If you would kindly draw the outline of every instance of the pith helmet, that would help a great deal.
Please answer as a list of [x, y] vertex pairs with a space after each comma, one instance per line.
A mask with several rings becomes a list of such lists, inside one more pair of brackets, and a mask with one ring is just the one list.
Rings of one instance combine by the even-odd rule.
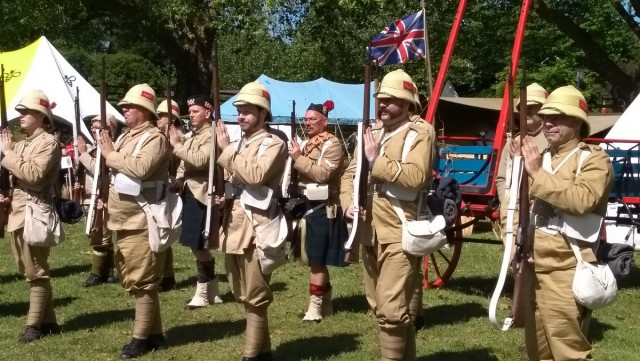
[[233, 103], [234, 106], [248, 104], [255, 105], [267, 110], [268, 113], [271, 114], [270, 105], [270, 95], [268, 91], [261, 83], [257, 82], [251, 82], [245, 85], [244, 85], [238, 94], [236, 99]]
[[406, 100], [416, 108], [416, 101], [417, 89], [411, 77], [402, 70], [399, 69], [386, 74], [382, 81], [379, 88], [374, 95], [377, 98], [397, 98]]
[[[108, 127], [114, 129], [116, 125], [116, 119], [114, 115], [109, 113], [107, 113], [106, 116], [106, 123]], [[96, 121], [100, 121], [102, 120], [100, 114], [96, 115], [91, 119], [91, 121], [92, 123]]]
[[416, 90], [414, 94], [414, 103], [415, 107], [413, 111], [415, 113], [420, 113], [422, 109], [422, 106], [420, 100], [419, 93], [417, 87], [414, 82], [414, 86]]
[[20, 102], [16, 105], [15, 110], [21, 110], [28, 109], [37, 111], [45, 115], [49, 122], [53, 122], [53, 115], [51, 111], [51, 105], [49, 99], [43, 91], [39, 90], [33, 90], [24, 95]]
[[150, 111], [153, 117], [157, 120], [157, 114], [155, 108], [154, 102], [156, 98], [155, 92], [148, 84], [144, 83], [133, 86], [126, 94], [124, 98], [118, 103], [118, 106], [126, 105], [131, 104], [140, 106]]
[[[180, 116], [180, 112], [178, 104], [172, 98], [171, 103], [171, 112], [174, 118], [179, 118]], [[167, 100], [163, 100], [159, 105], [156, 110], [158, 114], [163, 113], [167, 114], [169, 113], [167, 107]]]
[[565, 115], [577, 118], [583, 121], [580, 133], [582, 138], [588, 137], [590, 133], [590, 126], [587, 120], [588, 107], [585, 99], [582, 93], [572, 85], [569, 85], [558, 88], [551, 93], [546, 100], [538, 113], [540, 115]]
[[[540, 105], [545, 102], [548, 95], [545, 89], [537, 83], [533, 83], [527, 86], [527, 106], [534, 105]], [[516, 105], [517, 109], [520, 103], [519, 99]]]

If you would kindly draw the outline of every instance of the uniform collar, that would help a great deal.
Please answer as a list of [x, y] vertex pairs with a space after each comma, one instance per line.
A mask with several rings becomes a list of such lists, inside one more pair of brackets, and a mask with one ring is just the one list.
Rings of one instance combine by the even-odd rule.
[[129, 130], [129, 132], [131, 136], [135, 136], [140, 133], [146, 130], [152, 126], [152, 125], [149, 121], [145, 121], [136, 127]]
[[568, 141], [567, 142], [556, 147], [551, 147], [551, 152], [554, 154], [561, 154], [569, 152], [576, 148], [580, 142], [580, 139], [576, 138], [575, 138]]
[[29, 141], [33, 140], [43, 133], [44, 131], [44, 129], [42, 128], [37, 128], [32, 135], [26, 138], [27, 141]]
[[210, 122], [206, 122], [199, 130], [193, 130], [194, 136], [200, 134], [206, 130], [207, 130], [211, 127], [211, 123]]
[[245, 133], [243, 136], [244, 139], [248, 141], [249, 141], [254, 138], [258, 136], [263, 133], [264, 133], [268, 132], [264, 129], [261, 129], [257, 131], [249, 136]]

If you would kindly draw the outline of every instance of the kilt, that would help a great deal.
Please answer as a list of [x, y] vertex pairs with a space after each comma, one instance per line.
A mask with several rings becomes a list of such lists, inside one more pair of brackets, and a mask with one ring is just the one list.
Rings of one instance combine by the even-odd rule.
[[[306, 254], [306, 257], [302, 256], [302, 260], [306, 258], [308, 265], [313, 266], [336, 266], [341, 267], [346, 266], [344, 259], [345, 254], [344, 245], [348, 237], [348, 233], [345, 221], [339, 216], [334, 219], [327, 219], [326, 207], [323, 205], [304, 217], [300, 224], [296, 237], [296, 242], [299, 242], [300, 246]], [[319, 204], [317, 203], [310, 203], [306, 208], [311, 209]], [[341, 214], [340, 209], [336, 214]]]
[[195, 197], [189, 188], [185, 186], [182, 196], [183, 206], [182, 229], [180, 239], [180, 243], [185, 246], [195, 249], [203, 249], [204, 243], [202, 232], [206, 223], [206, 214], [207, 206], [199, 202]]

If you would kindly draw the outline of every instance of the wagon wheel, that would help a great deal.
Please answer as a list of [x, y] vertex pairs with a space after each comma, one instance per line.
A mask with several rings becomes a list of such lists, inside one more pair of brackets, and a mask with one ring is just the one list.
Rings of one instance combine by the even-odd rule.
[[[436, 287], [442, 287], [447, 282], [454, 272], [458, 264], [462, 248], [462, 240], [461, 242], [462, 233], [462, 229], [457, 229], [446, 233], [449, 241], [447, 245], [439, 250], [429, 255], [424, 258], [424, 271], [423, 288]], [[459, 219], [456, 223], [459, 224]]]

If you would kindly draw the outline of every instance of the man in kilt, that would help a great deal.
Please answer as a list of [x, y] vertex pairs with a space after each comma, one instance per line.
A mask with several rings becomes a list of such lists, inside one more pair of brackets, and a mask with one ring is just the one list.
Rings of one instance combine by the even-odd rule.
[[181, 133], [174, 127], [169, 127], [169, 137], [173, 150], [173, 154], [181, 160], [176, 175], [176, 182], [173, 188], [181, 190], [183, 205], [183, 222], [180, 243], [190, 248], [196, 260], [197, 276], [196, 292], [186, 307], [191, 308], [205, 307], [215, 303], [222, 303], [218, 285], [218, 280], [215, 274], [215, 261], [209, 250], [209, 246], [203, 236], [203, 232], [206, 222], [208, 175], [211, 141], [211, 120], [213, 107], [206, 95], [194, 95], [187, 99], [187, 103], [193, 132], [191, 137], [182, 144], [181, 139]]
[[305, 130], [310, 139], [299, 145], [296, 140], [292, 138], [289, 152], [293, 166], [299, 175], [299, 192], [305, 204], [306, 212], [299, 223], [296, 240], [300, 242], [301, 261], [309, 265], [311, 271], [309, 288], [310, 300], [307, 312], [304, 316], [303, 321], [319, 322], [333, 313], [331, 301], [331, 285], [327, 266], [345, 266], [343, 242], [348, 238], [346, 224], [342, 218], [339, 206], [339, 194], [340, 172], [343, 162], [343, 153], [342, 146], [337, 137], [327, 131], [329, 111], [333, 109], [333, 101], [327, 101], [323, 104], [310, 104], [304, 118]]

